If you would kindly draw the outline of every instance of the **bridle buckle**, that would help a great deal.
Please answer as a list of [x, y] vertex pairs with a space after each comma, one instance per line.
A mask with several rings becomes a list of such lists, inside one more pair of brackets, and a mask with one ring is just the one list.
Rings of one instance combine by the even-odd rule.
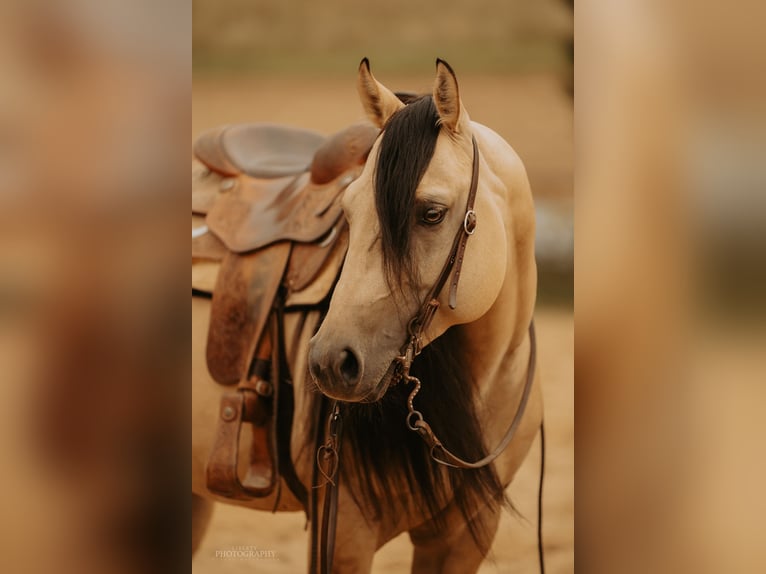
[[476, 213], [472, 208], [466, 212], [464, 219], [463, 226], [464, 230], [467, 235], [473, 235], [475, 231], [477, 223], [477, 218]]

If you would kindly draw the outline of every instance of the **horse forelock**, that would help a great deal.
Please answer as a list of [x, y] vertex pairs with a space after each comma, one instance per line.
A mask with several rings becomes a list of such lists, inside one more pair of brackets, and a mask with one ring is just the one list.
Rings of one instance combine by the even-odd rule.
[[374, 172], [375, 205], [380, 226], [383, 263], [389, 285], [402, 285], [401, 279], [406, 278], [412, 282], [416, 280], [417, 274], [411, 255], [410, 245], [412, 224], [412, 216], [416, 195], [416, 190], [432, 159], [440, 130], [438, 113], [431, 95], [408, 99], [409, 103], [390, 118], [384, 127]]

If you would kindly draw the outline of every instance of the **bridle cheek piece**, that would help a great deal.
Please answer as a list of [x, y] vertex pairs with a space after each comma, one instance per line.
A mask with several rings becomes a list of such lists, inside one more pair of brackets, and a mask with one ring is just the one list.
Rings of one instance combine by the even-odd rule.
[[[477, 217], [474, 207], [478, 186], [479, 164], [479, 153], [476, 139], [472, 138], [473, 151], [472, 176], [462, 225], [457, 231], [448, 256], [436, 281], [424, 299], [423, 304], [410, 322], [408, 329], [410, 338], [407, 345], [413, 345], [417, 356], [422, 348], [420, 342], [423, 334], [428, 328], [440, 304], [438, 300], [441, 293], [451, 276], [449, 295], [449, 307], [455, 310], [457, 302], [457, 289], [461, 273], [465, 250], [468, 238], [475, 233], [477, 225]], [[405, 350], [401, 355], [407, 355]]]

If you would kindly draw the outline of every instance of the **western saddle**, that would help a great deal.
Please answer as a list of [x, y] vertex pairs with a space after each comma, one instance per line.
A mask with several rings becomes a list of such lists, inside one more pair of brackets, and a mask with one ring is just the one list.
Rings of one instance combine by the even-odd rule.
[[[194, 144], [192, 166], [192, 293], [212, 298], [206, 356], [208, 369], [215, 382], [232, 388], [222, 395], [216, 435], [206, 468], [208, 489], [217, 494], [239, 500], [268, 496], [284, 481], [296, 497], [308, 508], [308, 491], [298, 479], [289, 454], [293, 399], [290, 369], [285, 350], [284, 314], [325, 311], [348, 247], [348, 229], [339, 203], [344, 189], [359, 176], [379, 130], [368, 124], [355, 124], [328, 138], [313, 132], [269, 124], [242, 124], [218, 128], [202, 134]], [[240, 433], [244, 422], [250, 426], [252, 437], [246, 473], [242, 479], [238, 471]]]

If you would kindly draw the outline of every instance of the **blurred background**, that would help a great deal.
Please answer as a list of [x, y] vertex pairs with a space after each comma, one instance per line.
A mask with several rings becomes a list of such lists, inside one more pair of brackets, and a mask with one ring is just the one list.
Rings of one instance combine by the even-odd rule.
[[[537, 209], [537, 255], [540, 278], [537, 324], [546, 407], [546, 427], [548, 442], [544, 521], [548, 573], [568, 573], [574, 569], [573, 298], [573, 101], [572, 97], [573, 15], [570, 3], [557, 0], [517, 1], [482, 0], [470, 3], [434, 1], [414, 2], [399, 0], [374, 4], [345, 0], [326, 2], [259, 0], [193, 0], [193, 92], [192, 137], [217, 125], [240, 122], [273, 122], [308, 128], [328, 135], [365, 118], [356, 91], [357, 68], [362, 57], [368, 57], [377, 79], [393, 90], [431, 93], [437, 56], [449, 62], [457, 74], [461, 96], [471, 119], [494, 129], [518, 152], [528, 171]], [[255, 568], [265, 572], [297, 572], [305, 570], [308, 536], [303, 530], [303, 515], [269, 515], [218, 504], [207, 535], [193, 562], [194, 574], [221, 572], [243, 573]], [[489, 559], [480, 572], [536, 572], [535, 525], [539, 448], [537, 443], [509, 492], [522, 517], [506, 513]], [[406, 533], [393, 541], [375, 556], [374, 573], [409, 572], [412, 548]], [[238, 546], [254, 546], [275, 551], [280, 561], [222, 561], [215, 552]]]
[[0, 3], [0, 457], [0, 573], [115, 574], [169, 572], [188, 561], [189, 496], [178, 484], [188, 484], [188, 395], [190, 335], [186, 225], [189, 199], [188, 161], [191, 71], [191, 10], [181, 1], [154, 2], [13, 0]]
[[670, 573], [762, 572], [766, 567], [762, 523], [766, 511], [763, 407], [766, 389], [766, 304], [766, 50], [759, 24], [766, 15], [762, 2], [627, 1], [616, 3], [581, 0], [575, 6], [577, 53], [575, 68], [577, 161], [575, 217], [576, 398], [578, 536], [577, 561], [587, 572]]

